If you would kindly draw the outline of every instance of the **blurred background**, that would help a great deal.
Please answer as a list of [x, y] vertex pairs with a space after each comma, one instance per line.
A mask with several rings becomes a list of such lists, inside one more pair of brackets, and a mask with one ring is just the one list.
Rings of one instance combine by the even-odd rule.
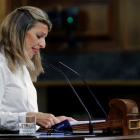
[[48, 15], [53, 24], [53, 28], [46, 39], [46, 48], [41, 51], [43, 59], [43, 66], [46, 72], [38, 77], [38, 82], [34, 83], [36, 87], [37, 91], [39, 110], [41, 112], [46, 112], [51, 113], [57, 116], [62, 115], [74, 117], [76, 119], [87, 119], [88, 115], [87, 114], [69, 85], [64, 76], [60, 73], [47, 66], [46, 61], [50, 62], [55, 66], [63, 71], [68, 78], [89, 111], [93, 119], [104, 118], [106, 117], [94, 98], [90, 93], [84, 83], [79, 76], [62, 65], [58, 62], [62, 62], [79, 73], [83, 77], [108, 115], [110, 108], [108, 104], [113, 98], [130, 99], [135, 100], [140, 109], [140, 41], [140, 0], [0, 0], [0, 23], [4, 19], [7, 14], [16, 8], [24, 5], [35, 6], [44, 10]]

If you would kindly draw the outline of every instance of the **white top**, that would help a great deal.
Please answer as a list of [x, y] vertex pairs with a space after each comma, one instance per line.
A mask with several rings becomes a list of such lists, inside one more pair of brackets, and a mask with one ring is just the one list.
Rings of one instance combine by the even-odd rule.
[[17, 70], [18, 70], [16, 74], [13, 74], [7, 66], [7, 63], [5, 57], [0, 52], [0, 130], [7, 129], [17, 130], [18, 120], [18, 116], [23, 116], [21, 122], [23, 122], [25, 121], [25, 117], [27, 112], [38, 112], [37, 97], [36, 90], [32, 82], [28, 71], [25, 65], [23, 68], [23, 70], [24, 74], [18, 67]]

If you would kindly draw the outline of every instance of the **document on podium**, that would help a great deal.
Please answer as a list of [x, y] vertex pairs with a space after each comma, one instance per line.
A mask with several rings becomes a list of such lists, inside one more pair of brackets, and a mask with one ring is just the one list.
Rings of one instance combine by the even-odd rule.
[[[70, 124], [73, 125], [86, 124], [90, 123], [88, 122], [90, 121], [70, 121]], [[101, 122], [105, 122], [107, 120], [93, 120], [90, 122], [94, 123]]]
[[[73, 134], [84, 134], [82, 133], [86, 134], [89, 133], [89, 121], [71, 121], [70, 123], [73, 129]], [[94, 122], [95, 123], [104, 122], [107, 120], [93, 120], [91, 121], [93, 125]], [[104, 131], [100, 130], [94, 130], [93, 133], [101, 133]]]
[[[73, 129], [73, 134], [83, 134], [84, 133], [85, 134], [90, 132], [86, 129], [88, 128], [89, 121], [71, 121], [70, 123], [72, 126], [74, 130]], [[107, 120], [92, 120], [91, 122], [93, 123], [104, 122]], [[100, 130], [94, 130], [93, 133], [101, 133], [104, 131]], [[85, 126], [86, 124], [87, 126]]]

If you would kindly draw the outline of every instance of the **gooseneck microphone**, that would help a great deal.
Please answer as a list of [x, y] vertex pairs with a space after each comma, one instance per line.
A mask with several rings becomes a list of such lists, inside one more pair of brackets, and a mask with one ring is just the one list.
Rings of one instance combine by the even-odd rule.
[[83, 81], [90, 92], [96, 101], [97, 103], [100, 107], [104, 113], [107, 119], [107, 114], [97, 99], [91, 90], [86, 82], [80, 74], [75, 71], [71, 68], [61, 62], [58, 62], [67, 68], [72, 71], [80, 77]]
[[80, 98], [72, 85], [69, 80], [66, 76], [61, 70], [49, 63], [50, 62], [45, 61], [45, 62], [47, 65], [49, 67], [57, 71], [58, 72], [60, 72], [65, 78], [69, 84], [71, 88], [75, 94], [82, 105], [87, 113], [89, 117], [89, 133], [92, 134], [93, 134], [93, 128], [91, 120], [92, 120], [91, 117], [90, 113], [89, 112], [85, 106]]

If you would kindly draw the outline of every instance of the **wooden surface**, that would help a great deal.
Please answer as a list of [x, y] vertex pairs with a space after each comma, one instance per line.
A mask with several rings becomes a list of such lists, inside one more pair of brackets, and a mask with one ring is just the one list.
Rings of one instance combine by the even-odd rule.
[[63, 136], [59, 137], [55, 136], [56, 137], [52, 136], [44, 136], [40, 137], [42, 136], [32, 137], [0, 137], [0, 140], [4, 140], [2, 139], [7, 140], [115, 140], [113, 139], [117, 140], [128, 139], [126, 140], [130, 139], [133, 140], [131, 139], [135, 140], [134, 139], [140, 140], [140, 135], [123, 136], [109, 136], [99, 137], [88, 135], [90, 136], [86, 135], [80, 136], [80, 135], [78, 136]]
[[[128, 99], [112, 99], [109, 103], [109, 104], [111, 107], [110, 111], [106, 120], [107, 121], [101, 122], [96, 122], [92, 123], [93, 130], [100, 130], [104, 132], [102, 135], [114, 135], [115, 132], [118, 135], [136, 135], [140, 134], [139, 125], [139, 117], [140, 119], [138, 107], [135, 101]], [[85, 124], [80, 124], [72, 125], [72, 130], [75, 131], [82, 131], [80, 132], [88, 131], [89, 129], [89, 123], [83, 123]], [[48, 132], [52, 130], [49, 128], [42, 128], [37, 131], [42, 132]], [[136, 122], [136, 125], [134, 126], [131, 124], [133, 123], [129, 121], [132, 120]], [[129, 124], [131, 125], [128, 125]]]
[[56, 137], [50, 136], [41, 136], [43, 137], [39, 136], [41, 137], [38, 136], [36, 137], [0, 137], [0, 139], [11, 140], [13, 139], [18, 140], [18, 139], [21, 140], [19, 139], [24, 140], [45, 140], [43, 139], [52, 140], [52, 139], [61, 140], [61, 139], [64, 140], [84, 140], [84, 136], [74, 136], [76, 137], [72, 136], [63, 136], [59, 137], [58, 135], [58, 137], [54, 136]]
[[93, 137], [95, 138], [91, 137], [93, 138], [87, 138], [86, 136], [85, 140], [128, 140], [129, 139], [134, 140], [135, 139], [140, 140], [140, 135], [133, 135], [129, 136], [120, 136], [106, 137]]

